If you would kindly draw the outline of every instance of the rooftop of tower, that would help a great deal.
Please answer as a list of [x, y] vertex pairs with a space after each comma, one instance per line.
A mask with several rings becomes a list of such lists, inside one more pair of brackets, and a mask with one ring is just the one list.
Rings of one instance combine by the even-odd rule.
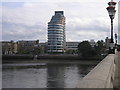
[[64, 15], [64, 12], [62, 11], [55, 11], [55, 14], [61, 13], [60, 14]]

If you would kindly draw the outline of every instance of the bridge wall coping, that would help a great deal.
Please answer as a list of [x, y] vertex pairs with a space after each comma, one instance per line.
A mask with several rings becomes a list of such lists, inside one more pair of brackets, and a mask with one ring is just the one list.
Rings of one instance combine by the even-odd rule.
[[95, 68], [90, 71], [83, 79], [81, 79], [77, 86], [77, 88], [113, 88], [113, 83], [114, 77], [115, 67], [114, 60], [115, 56], [114, 54], [110, 54], [104, 58], [96, 67], [95, 65]]

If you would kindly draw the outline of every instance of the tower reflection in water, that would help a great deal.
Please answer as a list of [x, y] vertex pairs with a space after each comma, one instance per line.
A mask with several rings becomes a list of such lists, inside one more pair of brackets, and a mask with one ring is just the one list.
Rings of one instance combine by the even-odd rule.
[[64, 85], [65, 71], [65, 67], [61, 66], [63, 65], [55, 64], [48, 64], [47, 67], [47, 87], [50, 88], [59, 88], [64, 87], [65, 83]]

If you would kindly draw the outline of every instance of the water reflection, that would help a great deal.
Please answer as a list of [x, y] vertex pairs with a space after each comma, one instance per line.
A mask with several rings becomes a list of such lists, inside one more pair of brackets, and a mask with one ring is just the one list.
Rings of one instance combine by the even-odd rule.
[[73, 64], [47, 64], [43, 65], [37, 64], [36, 65], [26, 66], [16, 66], [16, 65], [12, 67], [8, 67], [9, 65], [3, 67], [3, 74], [2, 72], [3, 78], [3, 83], [2, 81], [3, 88], [74, 88], [80, 80], [84, 76], [95, 66], [91, 65], [87, 65]]
[[83, 76], [87, 75], [87, 73], [89, 73], [92, 68], [96, 66], [94, 65], [79, 65], [77, 66], [78, 68], [78, 73], [80, 76], [80, 78], [85, 77]]
[[65, 67], [63, 65], [55, 64], [57, 65], [49, 64], [47, 66], [47, 87], [50, 88], [57, 88], [64, 87], [64, 80], [65, 76], [64, 78], [65, 74]]

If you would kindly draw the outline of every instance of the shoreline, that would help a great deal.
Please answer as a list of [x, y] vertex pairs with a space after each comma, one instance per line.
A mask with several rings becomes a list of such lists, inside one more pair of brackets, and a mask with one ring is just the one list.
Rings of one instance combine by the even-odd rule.
[[67, 61], [53, 60], [35, 60], [33, 61], [28, 61], [30, 62], [26, 61], [18, 62], [13, 61], [15, 62], [11, 62], [3, 63], [2, 66], [3, 69], [17, 68], [21, 69], [24, 68], [22, 69], [27, 68], [38, 68], [36, 69], [41, 68], [45, 68], [43, 67], [58, 65], [60, 66], [69, 65], [67, 66], [72, 65], [88, 65], [89, 66], [90, 65], [95, 66], [101, 61], [94, 61], [96, 60], [92, 61], [87, 61], [73, 60], [75, 61], [71, 60]]
[[60, 64], [64, 63], [62, 64], [67, 63], [79, 63], [77, 62], [82, 63], [86, 63], [90, 62], [88, 63], [95, 62], [99, 62], [104, 58], [98, 57], [83, 57], [85, 58], [81, 57], [80, 57], [76, 55], [77, 56], [73, 55], [62, 55], [64, 56], [60, 55], [53, 55], [55, 56], [51, 55], [37, 56], [37, 58], [33, 58], [35, 57], [32, 55], [3, 55], [2, 58], [2, 62], [3, 64], [10, 63], [62, 63]]
[[62, 61], [58, 60], [30, 60], [29, 62], [27, 61], [22, 61], [18, 60], [20, 61], [11, 61], [3, 62], [3, 64], [28, 64], [26, 63], [33, 64], [37, 64], [38, 62], [38, 64], [42, 63], [51, 64], [95, 64], [100, 62], [101, 61], [97, 61], [93, 60], [95, 61], [91, 60], [60, 60]]
[[60, 59], [65, 60], [70, 60], [68, 59], [73, 60], [71, 59], [76, 60], [84, 60], [82, 59], [87, 60], [100, 60], [104, 58], [100, 57], [96, 56], [98, 57], [81, 57], [77, 55], [2, 55], [2, 60], [6, 60], [15, 59], [55, 59], [60, 60], [58, 59], [62, 60]]

